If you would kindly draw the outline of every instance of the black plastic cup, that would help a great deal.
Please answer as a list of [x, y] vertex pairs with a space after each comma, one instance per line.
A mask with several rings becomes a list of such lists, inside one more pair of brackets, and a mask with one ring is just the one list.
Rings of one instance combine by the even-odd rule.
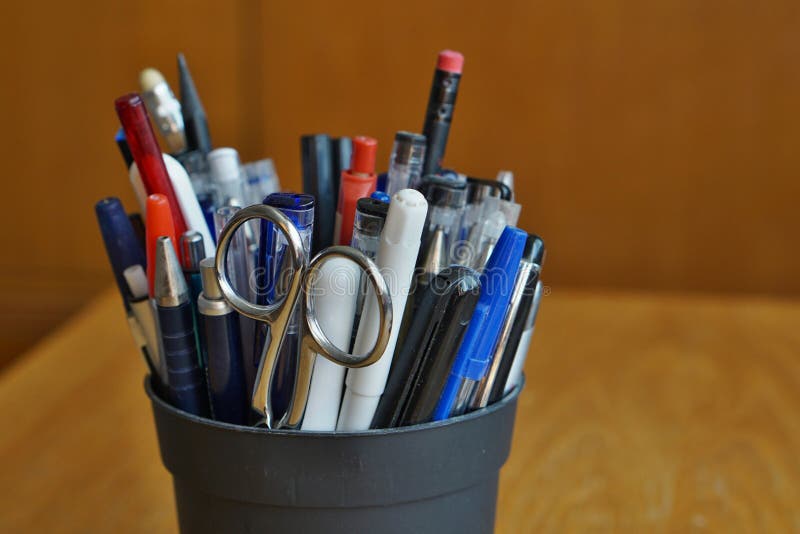
[[509, 455], [519, 388], [498, 403], [481, 410], [444, 421], [396, 429], [374, 430], [358, 433], [304, 432], [241, 427], [200, 418], [176, 409], [155, 396], [147, 379], [144, 387], [151, 400], [163, 464], [172, 473], [180, 528], [182, 534], [231, 532], [324, 533], [492, 533], [494, 526], [499, 472]]

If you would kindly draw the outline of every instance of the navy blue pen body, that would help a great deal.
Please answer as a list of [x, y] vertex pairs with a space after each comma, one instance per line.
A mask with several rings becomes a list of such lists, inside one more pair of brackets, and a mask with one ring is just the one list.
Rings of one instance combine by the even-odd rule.
[[215, 419], [229, 423], [245, 425], [248, 423], [249, 401], [247, 392], [244, 365], [240, 352], [240, 343], [238, 312], [232, 311], [223, 315], [208, 315], [200, 314], [201, 332], [206, 355], [207, 373], [212, 411]]
[[164, 352], [163, 356], [166, 363], [169, 400], [175, 407], [198, 416], [206, 417], [210, 416], [208, 396], [204, 374], [200, 368], [190, 302], [186, 302], [174, 307], [157, 306], [158, 315]]

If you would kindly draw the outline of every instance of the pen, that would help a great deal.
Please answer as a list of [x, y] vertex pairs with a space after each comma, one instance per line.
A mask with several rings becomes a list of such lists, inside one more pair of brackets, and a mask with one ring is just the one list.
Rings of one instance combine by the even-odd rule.
[[387, 384], [372, 422], [371, 428], [390, 428], [430, 421], [431, 417], [480, 294], [479, 274], [468, 267], [454, 266], [441, 272], [421, 294], [421, 301], [404, 343], [393, 360]]
[[200, 335], [198, 331], [199, 320], [198, 319], [198, 298], [202, 290], [202, 284], [200, 270], [200, 261], [206, 257], [203, 237], [199, 232], [191, 231], [187, 231], [179, 238], [180, 262], [189, 290], [189, 297], [198, 345], [198, 354], [201, 358], [200, 360], [201, 368], [205, 368], [205, 362], [200, 344]]
[[[531, 264], [532, 268], [529, 269], [522, 298], [511, 329], [508, 340], [489, 397], [488, 403], [492, 404], [500, 400], [504, 394], [515, 386], [519, 377], [515, 376], [510, 387], [507, 387], [512, 369], [516, 363], [515, 375], [520, 374], [524, 362], [541, 296], [541, 289], [540, 276], [544, 258], [545, 248], [543, 240], [535, 234], [528, 234], [522, 260]], [[519, 360], [515, 357], [522, 346], [522, 340], [527, 334], [527, 339]]]
[[353, 149], [350, 168], [342, 172], [341, 176], [334, 230], [334, 238], [339, 245], [347, 245], [351, 242], [357, 199], [369, 196], [376, 189], [375, 161], [377, 146], [377, 141], [372, 138], [360, 136], [353, 139]]
[[506, 170], [500, 170], [497, 175], [496, 181], [506, 186], [511, 192], [511, 197], [507, 200], [514, 200], [514, 175], [512, 171]]
[[242, 175], [238, 153], [235, 149], [227, 147], [215, 149], [208, 153], [207, 158], [209, 166], [209, 172], [210, 180], [217, 190], [219, 194], [219, 201], [221, 205], [233, 205], [242, 206], [244, 195]]
[[142, 95], [149, 113], [159, 130], [171, 153], [178, 153], [186, 149], [186, 141], [184, 133], [184, 123], [180, 103], [173, 93], [170, 87], [161, 73], [155, 68], [146, 68], [140, 72], [139, 82]]
[[214, 213], [218, 204], [218, 195], [214, 185], [211, 183], [210, 172], [206, 154], [198, 150], [182, 152], [175, 157], [183, 167], [188, 175], [194, 192], [201, 210], [206, 221], [213, 242], [215, 244]]
[[463, 264], [465, 260], [462, 256], [466, 251], [459, 249], [459, 233], [467, 200], [467, 188], [465, 182], [449, 180], [433, 175], [428, 175], [422, 181], [421, 190], [427, 199], [429, 207], [425, 244], [427, 254], [431, 254], [431, 246], [439, 247], [443, 250], [434, 250], [433, 253], [442, 255], [446, 264], [453, 263]]
[[[370, 197], [358, 199], [352, 237], [350, 246], [365, 254], [370, 260], [375, 260], [380, 246], [380, 237], [388, 212], [389, 204]], [[350, 269], [352, 279], [356, 281], [358, 289], [355, 307], [355, 316], [351, 326], [353, 331], [351, 341], [348, 348], [354, 343], [360, 321], [364, 303], [367, 293], [368, 281], [350, 261], [340, 268], [344, 271]]]
[[181, 109], [183, 117], [187, 151], [198, 150], [203, 153], [211, 152], [212, 145], [205, 111], [183, 54], [179, 52], [177, 56], [181, 102]]
[[426, 140], [424, 135], [417, 134], [404, 131], [400, 131], [396, 133], [387, 175], [386, 193], [391, 197], [397, 191], [408, 188], [418, 188], [425, 154], [425, 146]]
[[115, 102], [116, 111], [125, 132], [125, 136], [147, 194], [159, 194], [164, 195], [172, 212], [174, 228], [172, 235], [181, 235], [186, 229], [186, 224], [184, 220], [174, 191], [167, 172], [162, 155], [151, 126], [142, 100], [135, 92], [117, 98]]
[[[185, 169], [176, 159], [167, 154], [163, 154], [164, 163], [172, 186], [175, 192], [181, 212], [188, 227], [186, 231], [195, 231], [201, 234], [204, 241], [205, 256], [213, 256], [215, 252], [214, 242], [207, 221], [194, 190], [190, 178]], [[137, 195], [144, 194], [143, 190], [139, 189], [136, 184], [139, 178], [138, 167], [134, 164], [130, 170], [130, 176], [131, 182]], [[146, 207], [146, 196], [139, 200], [144, 200]]]
[[[161, 236], [165, 236], [170, 237], [172, 243], [177, 247], [177, 240], [174, 232], [173, 215], [166, 198], [162, 195], [155, 194], [147, 197], [146, 234], [147, 247], [146, 251], [147, 267], [147, 272], [149, 284], [149, 292], [152, 297], [154, 295], [155, 279], [155, 256], [157, 248], [157, 239]], [[175, 251], [177, 256], [178, 252], [176, 247]]]
[[525, 244], [527, 234], [518, 228], [507, 227], [503, 232], [485, 269], [480, 278], [481, 286], [481, 294], [439, 400], [433, 414], [433, 420], [441, 420], [464, 413], [474, 387], [483, 377], [491, 363], [490, 358], [498, 337], [504, 316], [504, 311], [508, 305]]
[[[320, 327], [331, 342], [341, 351], [349, 351], [351, 344], [351, 335], [354, 325], [356, 310], [356, 294], [360, 273], [357, 267], [347, 259], [333, 258], [321, 266], [315, 287], [317, 294], [315, 301], [315, 313]], [[335, 431], [337, 423], [344, 384], [346, 368], [333, 362], [318, 353], [315, 359], [305, 414], [302, 421], [301, 429], [308, 431]]]
[[[340, 190], [340, 180], [342, 173], [349, 167], [352, 157], [353, 143], [349, 137], [340, 137], [338, 138], [331, 138], [331, 158], [333, 185], [333, 190], [337, 196]], [[333, 234], [334, 245], [338, 238], [337, 234]]]
[[531, 306], [527, 313], [523, 332], [521, 336], [520, 342], [512, 360], [512, 365], [502, 394], [506, 394], [522, 383], [522, 378], [524, 366], [531, 341], [543, 293], [543, 286], [540, 279], [536, 285]]
[[133, 162], [133, 157], [130, 152], [130, 149], [125, 138], [124, 128], [120, 127], [117, 131], [115, 137], [115, 141], [117, 145], [121, 155], [125, 163], [126, 169], [129, 169]]
[[511, 190], [499, 182], [473, 178], [467, 178], [467, 191], [468, 199], [460, 233], [460, 240], [466, 240], [474, 246], [476, 246], [480, 240], [480, 234], [481, 226], [476, 224], [481, 222], [484, 214], [484, 201], [488, 198], [494, 196], [502, 196], [506, 195], [510, 198]]
[[209, 417], [209, 404], [205, 378], [198, 364], [198, 359], [195, 335], [189, 300], [188, 287], [181, 271], [172, 241], [169, 237], [161, 236], [157, 241], [155, 261], [156, 267], [155, 298], [159, 324], [162, 338], [163, 356], [168, 377], [167, 384], [170, 402], [178, 409], [203, 417]]
[[200, 261], [200, 270], [202, 282], [202, 291], [197, 300], [199, 322], [202, 342], [203, 360], [206, 364], [211, 406], [214, 418], [228, 423], [244, 425], [248, 423], [249, 407], [249, 396], [246, 386], [243, 363], [240, 350], [241, 345], [239, 325], [239, 314], [235, 312], [224, 298], [217, 279], [214, 264], [214, 258], [206, 258]]
[[280, 190], [280, 184], [272, 159], [268, 158], [247, 163], [242, 166], [245, 175], [244, 190], [244, 205], [258, 204], [267, 196]]
[[486, 263], [505, 226], [514, 226], [518, 220], [521, 208], [519, 204], [494, 197], [489, 197], [484, 200], [483, 207], [482, 221], [476, 225], [476, 231], [472, 234], [477, 240], [471, 244], [471, 250], [476, 251], [474, 268], [481, 270]]
[[[258, 272], [266, 272], [266, 285], [260, 284], [256, 302], [260, 304], [277, 301], [284, 296], [286, 289], [286, 279], [295, 273], [284, 272], [284, 258], [286, 243], [282, 235], [270, 222], [262, 221], [258, 261], [265, 261], [264, 265], [259, 265]], [[287, 327], [278, 357], [272, 383], [272, 405], [276, 415], [281, 416], [288, 408], [292, 395], [299, 351], [301, 317], [297, 316], [301, 301], [298, 300]], [[313, 233], [315, 201], [313, 196], [307, 194], [275, 193], [264, 199], [263, 204], [276, 208], [290, 219], [298, 231], [301, 238], [305, 263], [309, 258]], [[257, 326], [257, 351], [260, 357], [266, 337], [267, 325], [262, 323]]]
[[145, 265], [145, 254], [139, 243], [131, 223], [119, 199], [115, 197], [108, 197], [96, 202], [95, 211], [99, 227], [109, 261], [112, 267], [112, 271], [126, 310], [129, 310], [127, 285], [124, 276], [124, 270], [133, 265]]
[[[376, 264], [384, 275], [391, 294], [393, 317], [402, 317], [412, 279], [427, 211], [427, 202], [422, 194], [412, 189], [404, 189], [395, 194], [392, 198], [382, 233]], [[346, 379], [346, 388], [336, 430], [350, 431], [365, 430], [369, 428], [387, 379], [399, 332], [399, 321], [393, 323], [388, 343], [380, 359], [375, 363], [367, 367], [349, 370]], [[379, 315], [376, 309], [376, 299], [367, 296], [354, 348], [354, 354], [365, 354], [373, 344], [378, 328]]]
[[313, 195], [316, 200], [316, 222], [314, 229], [312, 252], [315, 253], [333, 244], [336, 207], [335, 200], [338, 191], [334, 187], [331, 147], [331, 139], [327, 134], [303, 135], [300, 140], [301, 148], [301, 161], [304, 192]]
[[426, 139], [426, 151], [422, 175], [437, 174], [439, 170], [445, 151], [459, 86], [464, 60], [462, 53], [449, 50], [445, 50], [439, 53], [429, 96], [422, 133]]
[[129, 302], [131, 310], [131, 315], [140, 330], [146, 345], [150, 361], [151, 373], [165, 385], [167, 381], [166, 371], [162, 357], [154, 305], [148, 294], [148, 280], [142, 265], [137, 264], [126, 268], [123, 274], [130, 294]]
[[146, 249], [146, 239], [145, 226], [142, 217], [139, 213], [132, 213], [127, 216], [133, 228], [134, 233], [137, 241], [143, 254]]
[[505, 312], [497, 341], [492, 352], [490, 365], [486, 373], [474, 389], [470, 403], [470, 409], [475, 410], [487, 406], [489, 402], [491, 392], [498, 377], [498, 373], [503, 362], [503, 357], [509, 342], [511, 332], [515, 320], [520, 310], [520, 306], [530, 273], [534, 270], [533, 263], [523, 258], [520, 263], [512, 291], [510, 300]]

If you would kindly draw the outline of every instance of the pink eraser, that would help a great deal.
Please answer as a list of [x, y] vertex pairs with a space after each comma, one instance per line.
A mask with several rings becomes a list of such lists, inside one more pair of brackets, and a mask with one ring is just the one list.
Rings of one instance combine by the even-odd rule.
[[463, 67], [464, 59], [463, 55], [459, 52], [451, 50], [444, 50], [439, 53], [437, 61], [437, 70], [441, 70], [457, 74], [461, 73]]

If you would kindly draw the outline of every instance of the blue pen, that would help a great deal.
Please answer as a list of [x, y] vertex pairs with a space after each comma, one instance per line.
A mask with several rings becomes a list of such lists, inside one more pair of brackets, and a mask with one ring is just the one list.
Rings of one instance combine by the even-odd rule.
[[371, 194], [370, 198], [389, 204], [390, 202], [391, 197], [386, 193], [382, 191], [377, 191], [377, 190]]
[[126, 310], [130, 310], [128, 302], [130, 296], [124, 276], [124, 270], [133, 265], [146, 265], [144, 251], [139, 242], [133, 227], [119, 199], [115, 197], [108, 197], [97, 202], [95, 208], [97, 219], [108, 257]]
[[206, 363], [207, 376], [211, 403], [211, 409], [214, 419], [234, 424], [247, 425], [250, 411], [250, 399], [246, 387], [246, 381], [240, 347], [239, 315], [224, 298], [217, 279], [213, 258], [206, 258], [200, 261], [200, 271], [202, 282], [202, 292], [198, 298], [198, 316], [201, 335], [201, 344], [202, 358]]
[[484, 271], [480, 276], [481, 294], [437, 405], [434, 411], [433, 420], [442, 420], [464, 413], [473, 390], [488, 370], [494, 346], [497, 340], [509, 302], [527, 238], [527, 233], [514, 227], [506, 227], [498, 241]]
[[157, 238], [155, 260], [155, 286], [154, 290], [163, 351], [162, 355], [167, 373], [167, 389], [169, 402], [178, 409], [203, 417], [208, 417], [210, 413], [205, 375], [199, 366], [195, 331], [189, 299], [189, 290], [182, 272], [170, 238], [166, 236]]
[[[282, 268], [284, 261], [285, 237], [270, 224], [264, 221], [261, 226], [260, 238], [256, 274], [256, 303], [265, 304], [278, 301], [284, 293]], [[276, 365], [273, 381], [272, 397], [273, 409], [278, 416], [282, 415], [288, 407], [292, 395], [300, 341], [299, 320], [295, 313], [291, 318]], [[315, 200], [311, 194], [273, 193], [264, 199], [263, 204], [276, 208], [289, 218], [300, 233], [305, 255], [307, 261], [310, 254], [313, 231]], [[266, 323], [259, 323], [257, 327], [255, 353], [259, 355], [258, 364], [266, 341], [267, 327]]]
[[388, 173], [384, 172], [377, 176], [376, 186], [376, 190], [379, 191], [385, 192], [387, 187], [388, 179]]

